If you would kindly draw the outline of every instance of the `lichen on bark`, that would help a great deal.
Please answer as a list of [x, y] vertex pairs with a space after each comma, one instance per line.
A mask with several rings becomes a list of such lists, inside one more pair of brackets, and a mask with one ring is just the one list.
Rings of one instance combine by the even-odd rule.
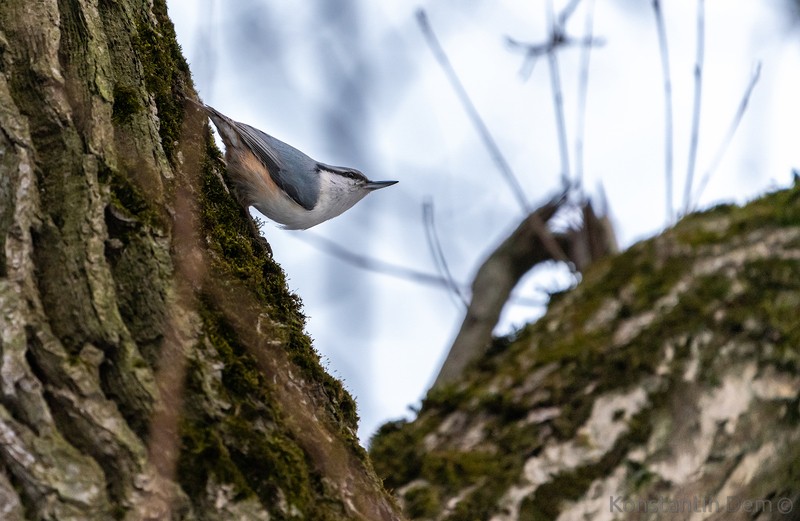
[[[647, 512], [616, 511], [608, 499], [671, 499], [714, 498], [724, 505], [727, 497], [759, 501], [775, 510], [758, 512], [758, 519], [782, 519], [778, 501], [800, 507], [800, 476], [787, 461], [795, 461], [800, 434], [797, 421], [800, 399], [800, 327], [796, 317], [800, 296], [800, 182], [791, 188], [766, 195], [742, 207], [723, 205], [684, 218], [674, 228], [591, 267], [576, 288], [553, 297], [545, 317], [494, 344], [451, 385], [430, 390], [415, 421], [387, 423], [372, 440], [370, 452], [378, 472], [396, 493], [411, 519], [464, 520], [626, 519], [646, 517]], [[719, 513], [734, 519], [750, 519], [751, 512], [742, 509]], [[682, 519], [683, 511], [660, 517]]]
[[4, 519], [401, 519], [396, 508], [375, 476], [356, 438], [356, 405], [340, 383], [325, 372], [306, 333], [299, 298], [287, 290], [285, 276], [247, 222], [248, 215], [223, 188], [224, 169], [204, 119], [184, 106], [184, 97], [196, 95], [163, 1], [6, 1], [0, 4], [0, 295], [0, 512]]

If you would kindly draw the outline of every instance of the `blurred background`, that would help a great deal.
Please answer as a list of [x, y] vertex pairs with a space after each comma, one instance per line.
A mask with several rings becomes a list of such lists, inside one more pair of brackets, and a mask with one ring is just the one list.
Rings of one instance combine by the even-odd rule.
[[[326, 163], [358, 168], [373, 180], [400, 180], [399, 184], [371, 195], [342, 216], [307, 231], [288, 232], [269, 222], [261, 229], [289, 278], [290, 287], [303, 298], [310, 333], [330, 372], [341, 379], [358, 400], [362, 443], [386, 420], [410, 415], [434, 379], [464, 316], [464, 305], [442, 284], [428, 236], [435, 232], [453, 279], [466, 288], [483, 259], [517, 226], [525, 212], [501, 174], [421, 30], [416, 10], [423, 9], [456, 74], [522, 187], [529, 204], [537, 205], [560, 189], [562, 175], [582, 179], [587, 194], [596, 197], [604, 190], [622, 249], [661, 230], [669, 223], [665, 182], [665, 96], [656, 22], [651, 0], [611, 0], [555, 1], [551, 10], [547, 0], [444, 0], [425, 2], [351, 0], [291, 2], [260, 0], [168, 0], [170, 14], [202, 99], [232, 118], [253, 125]], [[692, 204], [700, 209], [722, 202], [742, 202], [791, 183], [793, 168], [800, 168], [800, 39], [797, 1], [789, 0], [709, 0], [704, 3], [702, 90]], [[693, 116], [698, 25], [696, 0], [666, 0], [661, 3], [668, 40], [674, 120], [673, 212], [682, 211]], [[585, 45], [562, 46], [557, 52], [569, 161], [562, 158], [548, 57], [529, 60], [507, 40], [546, 45], [549, 39], [548, 10], [556, 14], [575, 7], [565, 24], [566, 35], [580, 40], [590, 24], [599, 44], [591, 48], [586, 98], [580, 96]], [[550, 267], [526, 275], [505, 310], [495, 333], [506, 334], [543, 314], [548, 294], [576, 282], [565, 268]], [[760, 63], [760, 73], [740, 123], [719, 163], [715, 160]], [[584, 135], [582, 152], [576, 152], [576, 139]], [[697, 187], [711, 170], [701, 195]]]

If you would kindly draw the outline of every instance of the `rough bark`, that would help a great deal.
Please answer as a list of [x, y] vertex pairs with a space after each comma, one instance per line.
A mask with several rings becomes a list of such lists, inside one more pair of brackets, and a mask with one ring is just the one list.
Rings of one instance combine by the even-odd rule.
[[357, 440], [355, 403], [339, 383], [324, 372], [304, 330], [299, 299], [288, 292], [283, 273], [250, 230], [249, 217], [220, 184], [225, 173], [203, 117], [184, 108], [183, 97], [193, 95], [189, 71], [181, 56], [163, 0], [3, 0], [0, 9], [0, 519], [401, 519], [392, 501], [383, 490]]
[[800, 320], [800, 182], [792, 188], [766, 196], [744, 207], [722, 206], [683, 219], [675, 228], [589, 267], [577, 288], [554, 298], [545, 317], [508, 338], [499, 339], [454, 382], [430, 390], [415, 421], [387, 423], [371, 442], [371, 454], [377, 470], [394, 489], [409, 518], [440, 521], [515, 520], [710, 519], [757, 520], [797, 519], [800, 501]]

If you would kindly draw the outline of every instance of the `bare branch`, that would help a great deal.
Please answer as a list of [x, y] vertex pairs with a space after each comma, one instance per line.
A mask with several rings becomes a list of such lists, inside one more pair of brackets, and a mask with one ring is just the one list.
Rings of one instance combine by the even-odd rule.
[[[563, 100], [563, 89], [562, 91], [557, 55], [555, 50], [556, 44], [553, 48], [547, 53], [550, 75], [554, 109], [556, 118], [556, 125], [560, 154], [562, 182], [564, 186], [568, 186], [570, 181], [570, 165]], [[556, 42], [562, 39], [563, 32], [563, 28], [557, 24], [554, 18], [552, 0], [548, 0], [547, 5], [548, 25], [552, 42]]]
[[[308, 231], [301, 233], [293, 234], [294, 237], [326, 253], [358, 268], [422, 284], [441, 288], [450, 289], [451, 285], [449, 281], [443, 277], [404, 266], [388, 262], [351, 251], [343, 247], [336, 242]], [[464, 286], [460, 286], [459, 290], [464, 291]]]
[[653, 0], [652, 4], [655, 15], [664, 82], [665, 112], [665, 136], [664, 140], [665, 150], [666, 219], [670, 225], [674, 220], [673, 181], [673, 115], [671, 79], [666, 28], [661, 7], [660, 0]]
[[702, 82], [702, 74], [704, 54], [704, 40], [705, 36], [704, 23], [704, 0], [697, 0], [697, 37], [696, 60], [694, 72], [695, 81], [694, 88], [694, 102], [692, 123], [686, 182], [685, 184], [683, 202], [683, 214], [687, 213], [690, 206], [697, 151], [699, 144], [699, 129], [701, 102]]
[[[600, 39], [594, 39], [591, 34], [592, 6], [587, 15], [587, 26], [586, 35], [582, 38], [578, 39], [567, 36], [564, 27], [569, 17], [574, 13], [581, 0], [573, 0], [556, 16], [553, 9], [552, 0], [547, 2], [547, 12], [549, 37], [547, 42], [538, 44], [523, 43], [510, 37], [505, 38], [511, 48], [518, 49], [524, 52], [526, 58], [520, 72], [524, 79], [529, 77], [539, 56], [546, 55], [548, 60], [559, 147], [562, 180], [565, 187], [570, 185], [570, 162], [563, 99], [563, 92], [559, 69], [558, 58], [556, 52], [558, 48], [573, 45], [579, 45], [584, 48], [583, 59], [586, 73], [583, 77], [584, 83], [588, 82], [588, 48], [605, 43]], [[579, 115], [580, 134], [576, 141], [576, 150], [582, 150], [583, 117]], [[581, 108], [585, 113], [585, 85], [581, 94]]]
[[434, 386], [454, 381], [467, 365], [479, 355], [490, 340], [492, 331], [511, 292], [522, 276], [537, 264], [553, 258], [541, 240], [540, 223], [546, 223], [566, 201], [566, 194], [561, 194], [538, 209], [522, 221], [514, 232], [501, 243], [480, 266], [472, 284], [472, 299], [459, 332], [438, 375]]
[[[312, 232], [305, 231], [301, 234], [292, 235], [322, 252], [338, 259], [357, 268], [415, 283], [452, 291], [454, 285], [464, 300], [468, 301], [469, 288], [465, 285], [446, 278], [397, 264], [391, 263], [353, 252], [326, 238], [316, 235]], [[546, 304], [546, 299], [528, 297], [517, 294], [512, 294], [509, 300], [512, 304], [521, 306], [536, 307]]]
[[428, 246], [434, 261], [441, 276], [447, 281], [448, 287], [456, 298], [458, 303], [465, 309], [468, 307], [468, 302], [461, 289], [452, 276], [437, 233], [434, 220], [433, 204], [432, 200], [428, 200], [423, 203], [423, 225], [425, 229]]
[[[567, 204], [566, 193], [562, 193], [543, 205], [521, 222], [515, 231], [493, 251], [480, 267], [472, 284], [473, 297], [459, 332], [438, 375], [434, 387], [456, 380], [468, 364], [479, 356], [490, 342], [492, 333], [511, 292], [521, 278], [537, 264], [550, 260], [555, 260], [544, 243], [539, 227], [550, 220], [558, 210]], [[614, 249], [613, 231], [607, 219], [597, 217], [592, 208], [590, 202], [586, 201], [581, 208], [583, 220], [580, 226], [565, 233], [546, 233], [552, 240], [558, 243], [561, 250], [568, 252], [568, 260], [580, 268], [584, 268]]]
[[582, 0], [571, 0], [562, 10], [557, 17], [558, 21], [558, 26], [564, 28], [569, 18], [573, 15], [581, 1]]
[[[417, 13], [417, 20], [431, 50], [459, 96], [462, 103], [500, 170], [510, 185], [519, 202], [528, 214], [531, 229], [535, 230], [544, 248], [553, 259], [569, 263], [569, 259], [537, 213], [529, 210], [529, 206], [519, 183], [470, 99], [436, 37], [430, 25], [424, 10], [420, 9]], [[552, 47], [554, 50], [559, 41], [564, 41], [563, 31], [554, 29]], [[564, 180], [568, 181], [568, 171]], [[565, 167], [568, 169], [568, 159]]]
[[560, 155], [562, 183], [566, 186], [570, 184], [570, 162], [568, 148], [568, 142], [563, 104], [563, 97], [557, 57], [555, 52], [548, 53], [548, 60], [550, 72], [552, 93], [555, 111]]
[[730, 144], [747, 108], [750, 97], [760, 77], [761, 63], [758, 62], [741, 100], [737, 110], [725, 136], [717, 150], [711, 162], [699, 184], [691, 206], [693, 209], [697, 205], [704, 190], [712, 175], [716, 170], [727, 149]]
[[523, 52], [525, 59], [521, 68], [520, 73], [523, 79], [527, 80], [531, 75], [535, 61], [540, 56], [545, 55], [559, 47], [569, 47], [573, 46], [590, 47], [599, 47], [605, 45], [605, 39], [601, 38], [574, 38], [561, 33], [555, 41], [552, 39], [544, 43], [538, 44], [523, 42], [507, 36], [506, 43], [511, 49]]
[[492, 159], [509, 186], [523, 211], [529, 213], [531, 209], [520, 183], [503, 155], [460, 80], [436, 36], [423, 9], [419, 9], [416, 13], [417, 20], [428, 45], [437, 61], [449, 80], [473, 125], [478, 132]]
[[[578, 112], [576, 125], [575, 148], [575, 187], [581, 188], [584, 172], [584, 149], [586, 106], [588, 87], [591, 46], [586, 45], [581, 48], [578, 94]], [[593, 29], [594, 0], [589, 0], [585, 17], [584, 34], [583, 41], [592, 41]]]

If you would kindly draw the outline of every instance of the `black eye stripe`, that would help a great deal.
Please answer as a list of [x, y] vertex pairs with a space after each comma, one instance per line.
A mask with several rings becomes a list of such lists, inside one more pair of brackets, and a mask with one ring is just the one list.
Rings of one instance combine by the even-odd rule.
[[318, 173], [322, 171], [327, 171], [352, 179], [366, 182], [369, 180], [363, 174], [357, 171], [340, 168], [336, 167], [332, 168], [331, 167], [323, 166], [318, 164], [316, 168]]

